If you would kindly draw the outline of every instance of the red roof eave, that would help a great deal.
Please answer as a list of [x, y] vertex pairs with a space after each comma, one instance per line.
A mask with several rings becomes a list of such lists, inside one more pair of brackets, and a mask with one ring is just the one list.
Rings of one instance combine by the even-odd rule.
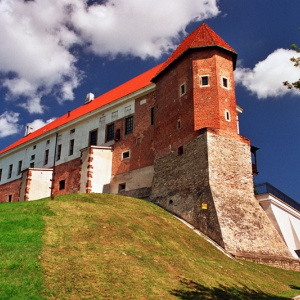
[[27, 135], [0, 151], [0, 155], [4, 153], [28, 142], [48, 132], [52, 131], [69, 122], [87, 114], [88, 113], [102, 107], [106, 105], [140, 90], [152, 84], [151, 80], [156, 73], [161, 68], [162, 64], [157, 66], [126, 82], [89, 102], [90, 103], [85, 104], [62, 116], [48, 124]]

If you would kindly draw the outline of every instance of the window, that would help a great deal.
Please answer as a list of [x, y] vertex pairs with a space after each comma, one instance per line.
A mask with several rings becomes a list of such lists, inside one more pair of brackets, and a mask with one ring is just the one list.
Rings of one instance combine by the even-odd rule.
[[74, 151], [74, 139], [72, 139], [71, 141], [70, 139], [69, 148], [69, 155], [73, 155]]
[[97, 130], [90, 131], [89, 144], [89, 146], [96, 145], [97, 145], [97, 140], [98, 130], [96, 129]]
[[209, 76], [205, 75], [206, 76], [201, 76], [200, 81], [200, 86], [208, 86], [209, 84]]
[[36, 145], [34, 145], [33, 148], [34, 151], [36, 149]]
[[46, 143], [46, 145], [49, 145], [50, 144], [50, 140], [47, 140]]
[[2, 179], [2, 169], [0, 169], [0, 182]]
[[119, 194], [120, 192], [125, 191], [126, 187], [126, 183], [121, 183], [120, 185], [119, 183], [118, 190]]
[[13, 164], [11, 164], [10, 166], [9, 164], [8, 178], [9, 180], [12, 176]]
[[34, 160], [35, 159], [35, 155], [31, 155], [31, 160]]
[[186, 84], [184, 83], [185, 84], [181, 84], [180, 87], [180, 96], [184, 95], [186, 92]]
[[150, 112], [150, 125], [154, 125], [154, 107], [151, 107]]
[[65, 180], [61, 180], [60, 182], [59, 180], [59, 190], [61, 190], [65, 189]]
[[18, 162], [18, 170], [17, 175], [20, 175], [21, 174], [22, 164], [22, 160]]
[[130, 150], [128, 150], [123, 152], [122, 153], [122, 160], [127, 159], [131, 158], [130, 157]]
[[106, 141], [109, 141], [114, 139], [114, 123], [112, 124], [107, 125]]
[[57, 153], [56, 160], [60, 160], [61, 158], [61, 154], [62, 146], [60, 143], [57, 147]]
[[48, 148], [46, 151], [45, 149], [44, 161], [44, 165], [48, 164], [49, 152]]
[[183, 146], [180, 146], [177, 151], [178, 156], [182, 155], [183, 153]]
[[70, 134], [76, 133], [75, 132], [75, 128], [70, 130]]
[[226, 77], [222, 77], [222, 85], [224, 88], [228, 88], [228, 79]]
[[231, 120], [230, 116], [230, 112], [227, 110], [225, 110], [225, 117], [226, 121], [230, 122]]
[[129, 134], [133, 132], [133, 116], [126, 118], [125, 121], [125, 135]]
[[30, 164], [30, 168], [34, 168], [34, 162], [33, 162], [31, 163]]
[[181, 129], [181, 120], [179, 120], [181, 119], [177, 120], [177, 129]]

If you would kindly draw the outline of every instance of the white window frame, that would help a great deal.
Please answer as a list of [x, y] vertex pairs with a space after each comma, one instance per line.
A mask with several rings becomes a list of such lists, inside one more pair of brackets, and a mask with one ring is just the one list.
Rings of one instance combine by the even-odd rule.
[[[179, 92], [180, 97], [185, 95], [186, 93], [186, 83], [185, 82], [181, 84], [180, 83]], [[182, 90], [182, 89], [184, 89], [183, 93]]]
[[231, 122], [231, 116], [229, 110], [226, 109], [224, 113], [225, 117], [225, 119], [227, 122]]
[[[131, 150], [125, 150], [127, 151], [123, 151], [121, 155], [121, 160], [125, 160], [130, 159], [131, 155]], [[126, 154], [126, 157], [124, 157], [124, 154]], [[128, 152], [128, 157], [127, 155]]]
[[[208, 75], [201, 75], [200, 78], [200, 87], [209, 87], [210, 85], [210, 76]], [[208, 84], [206, 85], [202, 85], [202, 78], [205, 78], [203, 77], [207, 77], [208, 80]]]
[[[230, 87], [230, 83], [228, 78], [224, 76], [221, 76], [221, 86], [226, 89], [229, 89]], [[227, 86], [224, 86], [224, 78], [227, 82]]]

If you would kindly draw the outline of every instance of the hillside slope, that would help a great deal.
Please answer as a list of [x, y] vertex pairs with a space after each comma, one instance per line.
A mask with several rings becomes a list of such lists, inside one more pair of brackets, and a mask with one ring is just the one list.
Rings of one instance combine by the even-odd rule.
[[[141, 200], [113, 195], [81, 194], [56, 197], [54, 201], [44, 200], [26, 203], [9, 203], [0, 205], [0, 249], [3, 256], [1, 264], [0, 293], [1, 299], [162, 299], [284, 299], [300, 293], [300, 273], [258, 265], [246, 261], [239, 262], [231, 260], [167, 212], [152, 204]], [[32, 254], [33, 259], [27, 261], [24, 257]], [[20, 256], [12, 256], [20, 247]]]

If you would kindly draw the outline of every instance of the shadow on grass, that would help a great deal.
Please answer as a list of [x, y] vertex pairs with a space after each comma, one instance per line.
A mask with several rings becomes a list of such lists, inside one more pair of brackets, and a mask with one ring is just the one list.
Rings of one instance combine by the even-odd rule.
[[171, 291], [170, 294], [184, 300], [196, 299], [207, 300], [205, 299], [228, 300], [246, 300], [250, 299], [269, 300], [277, 300], [290, 299], [284, 297], [276, 296], [269, 294], [267, 294], [261, 291], [257, 291], [250, 289], [246, 287], [240, 288], [222, 286], [212, 288], [206, 287], [200, 284], [190, 280], [182, 279], [181, 283], [184, 287], [180, 290], [176, 289]]

